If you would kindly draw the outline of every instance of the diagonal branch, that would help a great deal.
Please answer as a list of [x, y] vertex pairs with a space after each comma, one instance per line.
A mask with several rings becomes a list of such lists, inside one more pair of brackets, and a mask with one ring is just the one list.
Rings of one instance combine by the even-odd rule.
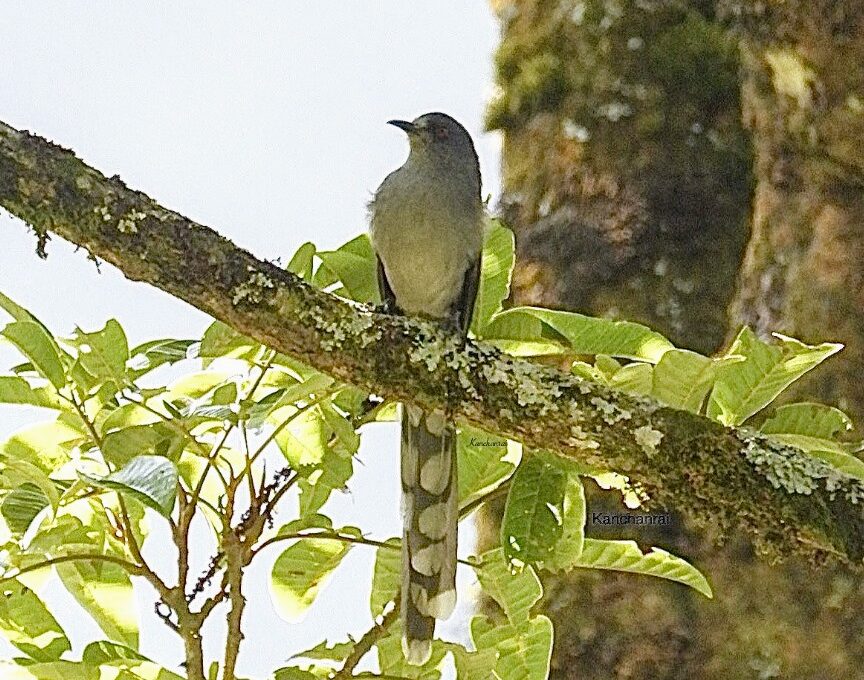
[[[864, 484], [793, 448], [778, 445], [745, 428], [726, 428], [706, 418], [608, 390], [559, 371], [504, 355], [484, 343], [463, 342], [434, 325], [417, 319], [388, 316], [319, 291], [275, 265], [259, 260], [209, 229], [161, 206], [144, 194], [130, 189], [117, 177], [108, 179], [65, 149], [0, 123], [0, 205], [36, 230], [40, 255], [50, 234], [56, 234], [119, 268], [128, 278], [153, 284], [268, 346], [376, 394], [413, 403], [427, 410], [450, 408], [460, 419], [479, 427], [587, 464], [622, 472], [643, 488], [654, 506], [674, 507], [703, 525], [712, 524], [721, 534], [740, 530], [750, 535], [760, 549], [774, 556], [797, 554], [815, 558], [835, 557], [859, 565], [864, 559]], [[445, 396], [442, 385], [460, 386]]]

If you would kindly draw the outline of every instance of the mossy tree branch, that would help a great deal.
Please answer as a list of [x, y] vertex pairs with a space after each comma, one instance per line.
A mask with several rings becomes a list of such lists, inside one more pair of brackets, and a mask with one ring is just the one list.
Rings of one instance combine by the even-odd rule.
[[797, 554], [817, 559], [833, 556], [856, 565], [864, 561], [864, 485], [803, 452], [771, 442], [747, 428], [726, 428], [706, 418], [619, 393], [550, 368], [507, 356], [484, 343], [462, 341], [424, 320], [389, 316], [317, 290], [275, 265], [252, 256], [212, 230], [163, 207], [115, 177], [107, 178], [75, 157], [73, 153], [43, 139], [0, 123], [0, 205], [35, 229], [41, 256], [50, 234], [56, 234], [119, 268], [130, 279], [150, 283], [275, 349], [376, 394], [413, 403], [428, 410], [447, 408], [466, 422], [574, 460], [626, 474], [648, 494], [650, 506], [675, 508], [700, 523], [715, 525], [721, 532], [742, 531], [751, 536], [758, 548], [775, 556]]

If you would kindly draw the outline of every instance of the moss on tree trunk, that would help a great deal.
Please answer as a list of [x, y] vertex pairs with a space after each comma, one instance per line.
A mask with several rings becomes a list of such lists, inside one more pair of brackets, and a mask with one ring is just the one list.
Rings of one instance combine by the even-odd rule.
[[[864, 384], [858, 376], [864, 362], [864, 154], [859, 150], [864, 131], [864, 5], [857, 0], [678, 1], [596, 0], [499, 0], [493, 3], [504, 28], [496, 62], [500, 94], [490, 105], [489, 126], [503, 131], [504, 206], [519, 239], [514, 300], [642, 320], [690, 348], [711, 352], [744, 320], [763, 332], [782, 331], [811, 340], [840, 340], [848, 349], [799, 389], [799, 393], [850, 409], [860, 423], [864, 412]], [[858, 574], [828, 568], [815, 576], [795, 560], [775, 566], [756, 559], [745, 541], [732, 536], [719, 548], [715, 529], [698, 529], [677, 516], [672, 527], [643, 529], [589, 527], [589, 534], [630, 538], [667, 548], [692, 560], [710, 577], [717, 596], [709, 602], [678, 586], [622, 575], [584, 572], [546, 580], [545, 612], [556, 621], [553, 678], [705, 679], [864, 677], [864, 587]], [[590, 510], [621, 509], [620, 498], [594, 488], [589, 494]], [[494, 516], [485, 528], [487, 536], [495, 530]]]

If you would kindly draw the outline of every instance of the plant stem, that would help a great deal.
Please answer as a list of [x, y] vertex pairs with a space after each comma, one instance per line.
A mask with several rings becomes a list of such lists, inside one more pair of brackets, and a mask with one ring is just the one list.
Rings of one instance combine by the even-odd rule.
[[401, 598], [397, 595], [395, 599], [393, 608], [376, 624], [357, 641], [351, 653], [346, 659], [342, 667], [336, 674], [332, 676], [332, 680], [346, 680], [351, 677], [354, 669], [375, 644], [386, 635], [390, 627], [398, 618]]
[[12, 575], [0, 577], [0, 583], [17, 578], [24, 574], [66, 562], [77, 561], [89, 561], [106, 562], [116, 564], [122, 567], [131, 575], [144, 576], [142, 565], [136, 564], [119, 556], [96, 553], [91, 554], [86, 553], [59, 556], [21, 568]]

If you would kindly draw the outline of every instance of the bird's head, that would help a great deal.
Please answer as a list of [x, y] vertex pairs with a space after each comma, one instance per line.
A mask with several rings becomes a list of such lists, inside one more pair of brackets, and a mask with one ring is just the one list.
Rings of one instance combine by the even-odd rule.
[[398, 120], [391, 120], [387, 122], [401, 129], [408, 135], [412, 159], [419, 159], [455, 169], [463, 168], [479, 173], [479, 165], [476, 152], [471, 137], [465, 128], [453, 118], [443, 113], [434, 112], [424, 114], [412, 121]]

